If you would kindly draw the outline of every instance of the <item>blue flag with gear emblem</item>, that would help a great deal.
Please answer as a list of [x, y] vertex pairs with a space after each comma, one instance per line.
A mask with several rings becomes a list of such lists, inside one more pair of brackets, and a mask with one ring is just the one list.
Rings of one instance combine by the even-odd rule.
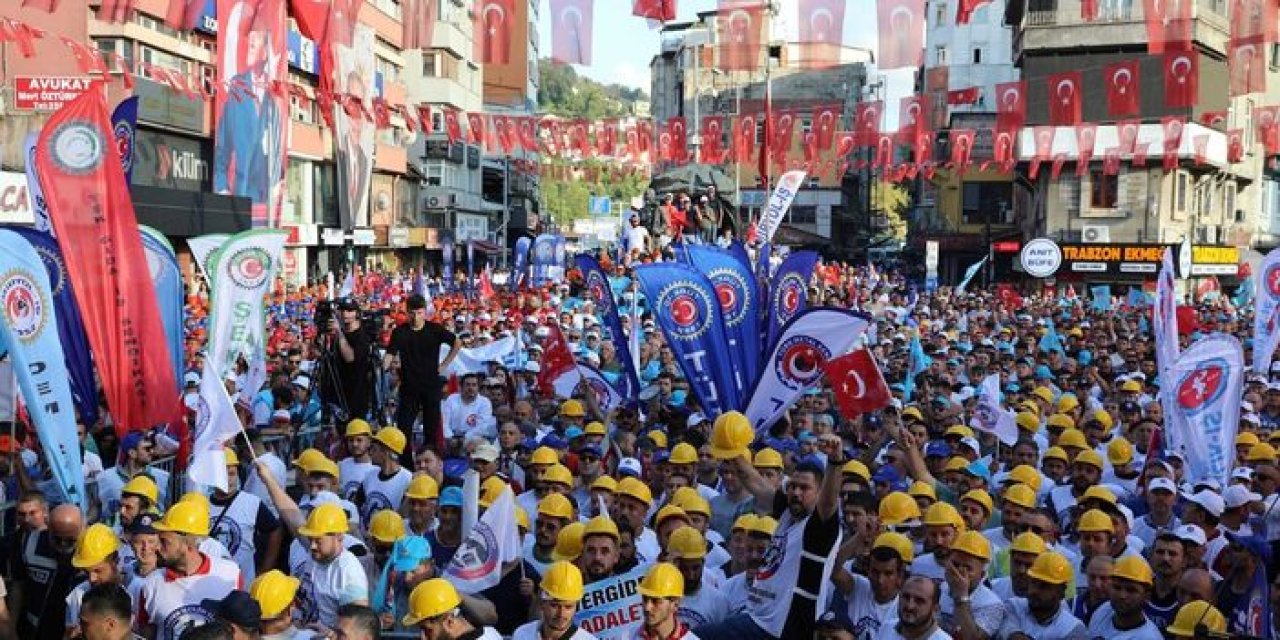
[[[622, 364], [622, 374], [614, 387], [624, 398], [633, 399], [638, 395], [640, 388], [639, 378], [635, 369], [627, 337], [622, 330], [618, 309], [609, 280], [597, 260], [589, 255], [582, 254], [575, 256], [575, 264], [581, 273], [584, 281], [588, 299], [594, 302], [598, 313], [611, 335], [611, 341], [615, 348], [617, 357]], [[638, 331], [639, 327], [632, 327], [632, 331]]]
[[71, 283], [66, 274], [66, 269], [60, 246], [52, 236], [28, 227], [6, 226], [2, 228], [22, 236], [32, 247], [44, 263], [49, 280], [56, 312], [59, 340], [64, 349], [65, 365], [69, 375], [75, 405], [85, 423], [89, 425], [95, 424], [98, 418], [99, 398], [88, 340], [78, 306], [75, 301]]
[[740, 398], [733, 383], [732, 370], [734, 363], [731, 358], [719, 301], [711, 283], [703, 274], [686, 265], [675, 263], [658, 263], [637, 266], [635, 274], [663, 334], [705, 415], [713, 418], [721, 413], [740, 408]]
[[740, 398], [746, 398], [750, 387], [759, 374], [761, 357], [758, 289], [756, 285], [755, 278], [748, 265], [731, 252], [704, 245], [689, 245], [688, 252], [693, 266], [711, 282], [720, 304], [731, 357], [735, 365], [732, 369], [733, 382]]
[[47, 271], [39, 254], [27, 240], [12, 231], [0, 230], [0, 337], [8, 348], [14, 374], [36, 431], [48, 466], [64, 500], [71, 504], [86, 504], [85, 485], [75, 418], [75, 413], [63, 348], [57, 331], [58, 321]]
[[174, 250], [162, 233], [150, 227], [139, 225], [144, 252], [156, 292], [157, 301], [178, 389], [183, 387], [184, 361], [183, 320], [185, 297], [181, 273]]
[[772, 279], [769, 289], [769, 298], [766, 349], [771, 350], [775, 346], [782, 327], [808, 306], [808, 290], [819, 257], [817, 253], [812, 251], [800, 251], [789, 254], [782, 262]]

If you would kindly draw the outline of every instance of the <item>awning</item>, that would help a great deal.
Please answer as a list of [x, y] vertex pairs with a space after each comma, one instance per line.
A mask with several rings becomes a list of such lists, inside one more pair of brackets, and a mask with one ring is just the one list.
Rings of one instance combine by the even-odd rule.
[[175, 189], [134, 185], [131, 189], [135, 211], [138, 222], [152, 227], [169, 237], [189, 237], [213, 233], [225, 233], [232, 234], [249, 229], [252, 225], [251, 202], [246, 198]]
[[471, 243], [475, 250], [491, 254], [503, 252], [503, 247], [495, 243], [483, 240], [472, 240]]

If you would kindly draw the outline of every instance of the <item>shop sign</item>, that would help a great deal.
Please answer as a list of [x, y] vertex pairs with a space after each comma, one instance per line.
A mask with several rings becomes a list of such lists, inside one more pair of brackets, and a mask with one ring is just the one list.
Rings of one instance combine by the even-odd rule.
[[1240, 253], [1238, 248], [1231, 246], [1193, 246], [1191, 276], [1224, 275], [1237, 275], [1240, 265]]
[[8, 223], [31, 224], [34, 220], [25, 173], [8, 171], [0, 171], [0, 222]]
[[78, 76], [15, 76], [13, 82], [13, 107], [17, 110], [51, 112], [59, 110], [62, 106], [78, 97], [90, 87], [93, 78]]
[[1024, 272], [1036, 278], [1044, 278], [1054, 275], [1063, 264], [1064, 251], [1052, 240], [1045, 238], [1037, 238], [1027, 243], [1022, 249], [1020, 255], [1020, 261]]

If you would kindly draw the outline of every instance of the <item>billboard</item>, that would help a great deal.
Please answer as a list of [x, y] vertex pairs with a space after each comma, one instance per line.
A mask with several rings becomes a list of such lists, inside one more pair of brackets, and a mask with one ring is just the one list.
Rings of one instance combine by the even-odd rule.
[[334, 80], [335, 92], [345, 98], [334, 102], [334, 123], [337, 154], [336, 158], [339, 193], [338, 201], [341, 227], [346, 230], [369, 225], [368, 209], [374, 150], [374, 126], [364, 115], [372, 112], [372, 94], [374, 75], [374, 30], [366, 25], [356, 25], [351, 47], [335, 44], [336, 74]]
[[289, 126], [287, 93], [282, 89], [288, 82], [285, 3], [272, 0], [230, 0], [217, 3], [218, 13], [217, 63], [218, 83], [215, 101], [215, 154], [212, 172], [213, 189], [216, 193], [246, 197], [251, 201], [254, 227], [277, 226], [283, 207]]
[[138, 114], [141, 121], [185, 130], [197, 133], [203, 133], [205, 114], [205, 100], [198, 98], [193, 98], [145, 78], [139, 76], [135, 81], [134, 93], [139, 99]]
[[90, 86], [92, 79], [88, 77], [72, 76], [15, 76], [13, 82], [13, 107], [18, 110], [52, 112], [59, 110], [62, 106], [80, 96]]
[[133, 177], [133, 184], [197, 192], [209, 190], [209, 169], [210, 149], [207, 141], [140, 129], [136, 132]]

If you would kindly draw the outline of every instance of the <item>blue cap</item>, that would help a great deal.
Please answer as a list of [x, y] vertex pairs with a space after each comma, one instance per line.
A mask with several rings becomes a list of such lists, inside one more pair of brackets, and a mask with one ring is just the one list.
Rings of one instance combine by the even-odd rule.
[[470, 463], [468, 459], [462, 458], [449, 458], [444, 461], [443, 468], [443, 473], [445, 477], [454, 478], [461, 478], [470, 467]]
[[432, 558], [431, 548], [426, 538], [419, 536], [407, 536], [395, 542], [391, 555], [392, 568], [400, 572], [406, 572], [415, 569], [424, 561]]
[[871, 479], [873, 483], [884, 483], [893, 484], [900, 481], [901, 477], [896, 468], [891, 465], [883, 465], [875, 471]]
[[1004, 393], [1016, 393], [1020, 392], [1021, 388], [1019, 384], [1015, 383], [1008, 383], [1004, 388]]
[[684, 406], [687, 393], [683, 390], [676, 390], [672, 392], [669, 405], [678, 406]]
[[461, 488], [455, 486], [446, 487], [441, 493], [438, 503], [440, 507], [454, 507], [461, 508], [463, 504], [463, 496]]
[[566, 430], [565, 435], [569, 440], [572, 440], [584, 436], [584, 431], [579, 427], [574, 426]]
[[655, 463], [659, 463], [666, 462], [670, 457], [670, 452], [665, 449], [657, 449], [654, 453], [651, 460]]
[[951, 447], [946, 442], [938, 441], [927, 443], [925, 450], [926, 457], [950, 457], [952, 452]]
[[602, 451], [598, 445], [590, 444], [582, 447], [578, 450], [579, 455], [587, 454], [594, 455], [597, 457], [602, 457]]
[[815, 442], [817, 439], [816, 435], [809, 431], [802, 431], [799, 435], [798, 439], [800, 443], [811, 442]]
[[980, 461], [975, 461], [967, 465], [965, 469], [966, 473], [983, 479], [989, 483], [991, 479], [990, 471], [987, 466]]
[[538, 446], [538, 442], [536, 438], [528, 437], [530, 438], [526, 438], [521, 442], [520, 447], [530, 451], [535, 450]]
[[134, 431], [128, 434], [124, 437], [120, 444], [120, 450], [123, 454], [133, 450], [141, 444], [145, 437], [143, 433]]
[[568, 443], [561, 437], [554, 433], [550, 433], [543, 437], [540, 445], [549, 447], [553, 449], [560, 450], [567, 449]]
[[1047, 379], [1051, 380], [1055, 378], [1053, 374], [1047, 365], [1038, 365], [1034, 371], [1034, 376], [1037, 378]]

